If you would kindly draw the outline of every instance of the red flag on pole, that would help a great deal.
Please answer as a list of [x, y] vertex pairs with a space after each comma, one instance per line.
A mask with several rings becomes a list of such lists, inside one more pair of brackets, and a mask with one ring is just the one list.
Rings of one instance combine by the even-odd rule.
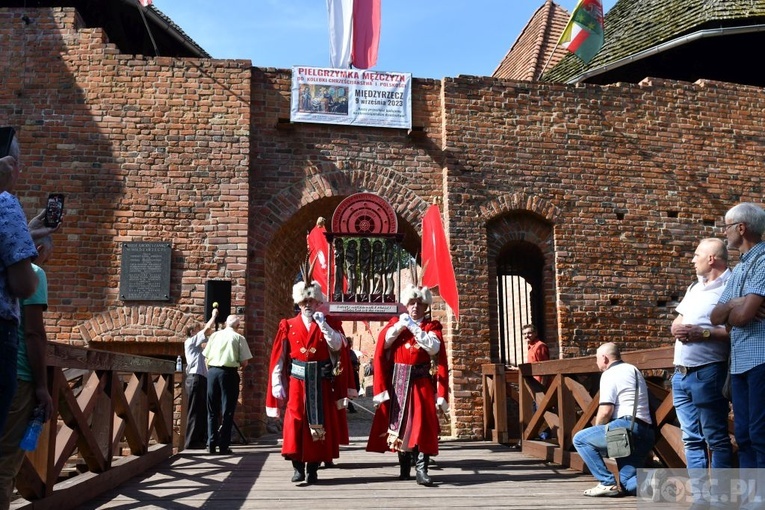
[[325, 295], [328, 295], [327, 283], [328, 273], [328, 244], [324, 234], [326, 230], [321, 217], [316, 226], [310, 231], [307, 237], [307, 241], [309, 254], [309, 262], [314, 265], [312, 275], [312, 279], [319, 283]]
[[439, 293], [452, 310], [456, 317], [459, 318], [459, 297], [451, 257], [442, 223], [439, 208], [435, 205], [431, 205], [423, 218], [422, 229], [422, 261], [424, 270], [422, 278], [422, 285], [430, 287], [439, 287]]
[[369, 69], [377, 64], [381, 25], [381, 0], [354, 0], [353, 11], [353, 37], [351, 61], [354, 67], [360, 69]]

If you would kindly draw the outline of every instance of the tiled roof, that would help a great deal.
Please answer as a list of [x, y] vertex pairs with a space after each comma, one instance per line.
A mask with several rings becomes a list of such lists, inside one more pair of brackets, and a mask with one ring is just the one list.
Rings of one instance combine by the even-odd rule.
[[567, 53], [564, 48], [556, 47], [556, 43], [567, 23], [570, 14], [551, 0], [545, 0], [544, 4], [536, 11], [502, 61], [491, 76], [498, 78], [520, 80], [536, 80], [553, 52], [555, 52], [547, 67], [549, 70], [562, 59]]
[[211, 58], [211, 56], [189, 36], [170, 18], [166, 14], [159, 10], [156, 6], [152, 4], [148, 8], [155, 13], [165, 24], [164, 30], [170, 31], [174, 31], [180, 39], [182, 39], [189, 48], [197, 52], [200, 57], [207, 58]]
[[209, 54], [194, 41], [177, 25], [154, 5], [144, 8], [135, 0], [2, 0], [2, 7], [44, 8], [49, 7], [71, 7], [76, 9], [88, 28], [97, 27], [104, 29], [111, 43], [125, 54], [161, 55], [165, 56], [210, 58]]
[[575, 79], [584, 73], [598, 69], [677, 38], [700, 30], [723, 27], [744, 26], [762, 23], [765, 18], [765, 0], [619, 0], [605, 16], [605, 42], [603, 47], [591, 62], [586, 66], [573, 54], [566, 55], [559, 64], [545, 73], [542, 78], [545, 81], [567, 82]]

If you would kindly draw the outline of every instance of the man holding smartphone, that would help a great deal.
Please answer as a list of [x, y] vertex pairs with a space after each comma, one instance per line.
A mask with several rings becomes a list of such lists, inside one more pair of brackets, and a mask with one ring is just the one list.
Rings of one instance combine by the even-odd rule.
[[17, 388], [17, 372], [16, 361], [18, 349], [18, 329], [20, 317], [19, 298], [27, 298], [36, 291], [38, 279], [32, 267], [32, 260], [37, 257], [37, 251], [28, 229], [24, 213], [17, 199], [12, 193], [19, 175], [19, 147], [17, 139], [14, 135], [9, 148], [9, 155], [0, 159], [0, 175], [10, 175], [5, 184], [5, 188], [0, 190], [0, 351], [2, 355], [0, 359], [0, 433], [3, 431], [11, 403]]
[[38, 257], [33, 266], [39, 280], [35, 293], [28, 298], [21, 300], [21, 324], [19, 328], [19, 343], [17, 361], [17, 392], [11, 404], [5, 430], [0, 436], [0, 509], [8, 508], [12, 498], [14, 480], [20, 471], [25, 453], [20, 444], [30, 420], [37, 407], [41, 410], [44, 421], [49, 421], [52, 411], [52, 399], [48, 390], [46, 357], [47, 341], [43, 315], [47, 307], [48, 297], [46, 272], [39, 266], [49, 259], [53, 249], [51, 236], [46, 236], [37, 243]]

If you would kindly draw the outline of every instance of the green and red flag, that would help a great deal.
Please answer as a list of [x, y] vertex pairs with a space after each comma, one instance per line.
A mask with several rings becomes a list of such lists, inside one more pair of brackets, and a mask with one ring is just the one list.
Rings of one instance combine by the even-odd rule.
[[604, 34], [603, 11], [601, 0], [579, 0], [572, 14], [570, 19], [561, 36], [558, 44], [573, 53], [585, 63], [589, 63], [602, 47], [604, 42]]

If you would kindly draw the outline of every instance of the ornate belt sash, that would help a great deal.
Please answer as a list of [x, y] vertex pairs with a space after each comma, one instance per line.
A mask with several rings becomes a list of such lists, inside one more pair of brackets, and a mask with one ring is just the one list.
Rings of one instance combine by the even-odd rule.
[[326, 435], [324, 423], [323, 400], [321, 378], [328, 378], [326, 374], [331, 374], [332, 365], [330, 360], [322, 361], [304, 362], [292, 359], [291, 368], [291, 376], [299, 380], [303, 380], [305, 384], [305, 407], [312, 438], [314, 441], [323, 440]]
[[405, 447], [409, 433], [409, 423], [412, 410], [410, 402], [411, 394], [411, 384], [414, 379], [429, 376], [429, 364], [411, 365], [395, 363], [393, 370], [388, 436], [387, 442], [391, 449], [397, 451], [403, 451]]

